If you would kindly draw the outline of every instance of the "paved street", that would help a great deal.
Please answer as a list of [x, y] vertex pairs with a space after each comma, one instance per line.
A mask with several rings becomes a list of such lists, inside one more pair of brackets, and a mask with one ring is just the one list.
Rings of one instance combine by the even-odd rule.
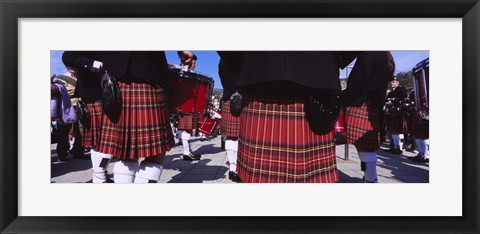
[[[232, 183], [228, 178], [228, 165], [225, 151], [221, 149], [221, 137], [212, 138], [208, 141], [201, 142], [199, 137], [193, 137], [191, 141], [191, 146], [194, 151], [203, 155], [201, 160], [193, 162], [183, 161], [181, 157], [183, 150], [182, 146], [176, 146], [168, 153], [164, 162], [164, 169], [159, 183]], [[377, 167], [379, 183], [429, 183], [429, 164], [413, 162], [405, 157], [414, 157], [416, 153], [404, 151], [403, 155], [397, 155], [391, 154], [379, 149]], [[90, 159], [75, 159], [70, 156], [66, 162], [57, 162], [57, 156], [55, 152], [56, 145], [51, 145], [51, 182], [56, 183], [91, 183], [92, 173]], [[339, 145], [337, 148], [337, 161], [340, 178], [340, 183], [361, 183], [362, 179], [363, 173], [360, 169], [360, 162], [356, 151], [354, 145], [349, 145], [348, 150], [348, 160], [345, 160], [345, 145]], [[108, 170], [109, 176], [113, 178], [112, 172], [114, 163], [110, 163]]]

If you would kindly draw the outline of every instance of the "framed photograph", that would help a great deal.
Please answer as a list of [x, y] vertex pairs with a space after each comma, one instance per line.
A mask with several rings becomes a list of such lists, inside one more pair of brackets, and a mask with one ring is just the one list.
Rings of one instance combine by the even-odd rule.
[[[401, 1], [397, 0], [361, 1], [333, 0], [295, 1], [189, 1], [185, 0], [109, 1], [68, 0], [1, 1], [1, 53], [0, 186], [0, 233], [7, 233], [287, 233], [333, 233], [344, 232], [421, 233], [426, 232], [479, 233], [478, 157], [479, 27], [480, 6], [477, 0], [454, 1], [432, 0]], [[256, 50], [348, 51], [357, 50], [427, 51], [434, 77], [431, 88], [432, 103], [431, 111], [435, 117], [430, 132], [433, 155], [428, 182], [405, 184], [320, 184], [308, 185], [286, 184], [281, 185], [263, 184], [163, 184], [155, 186], [106, 184], [102, 186], [92, 184], [51, 183], [49, 148], [44, 133], [48, 132], [48, 83], [46, 76], [50, 74], [51, 52], [67, 50], [155, 50], [173, 51], [184, 49], [195, 51]]]

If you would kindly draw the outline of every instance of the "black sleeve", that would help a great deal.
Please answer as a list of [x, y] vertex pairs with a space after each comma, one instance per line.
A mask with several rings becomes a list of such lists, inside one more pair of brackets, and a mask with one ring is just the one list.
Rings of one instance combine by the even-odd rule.
[[342, 70], [343, 69], [347, 66], [356, 58], [362, 53], [358, 51], [340, 51], [339, 53], [338, 51], [339, 57], [339, 66]]
[[372, 76], [372, 74], [375, 68], [375, 63], [371, 61], [372, 59], [368, 54], [364, 52], [359, 52], [356, 62], [348, 78], [347, 85], [347, 93], [353, 96], [362, 95], [368, 91], [369, 87], [369, 80]]
[[217, 51], [218, 54], [225, 65], [229, 67], [229, 68], [232, 72], [239, 73], [241, 69], [243, 62], [243, 52], [239, 51]]
[[90, 70], [94, 63], [95, 59], [89, 57], [87, 53], [78, 51], [65, 51], [62, 56], [62, 60], [65, 65], [71, 67], [73, 67], [77, 69], [86, 70]]
[[408, 97], [408, 93], [406, 88], [402, 86], [403, 87], [398, 87], [400, 96], [402, 98], [406, 98]]

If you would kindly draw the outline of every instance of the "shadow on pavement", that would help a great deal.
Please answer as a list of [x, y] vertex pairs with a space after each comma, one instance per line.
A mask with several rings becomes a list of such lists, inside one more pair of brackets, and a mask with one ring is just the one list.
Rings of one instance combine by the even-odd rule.
[[200, 146], [195, 152], [195, 153], [204, 154], [214, 154], [226, 151], [218, 147], [215, 147], [215, 144], [211, 143], [213, 144], [204, 145]]
[[339, 170], [338, 169], [339, 179], [338, 183], [363, 183], [363, 180], [357, 177], [352, 177], [346, 174]]
[[64, 175], [68, 173], [87, 170], [92, 168], [92, 164], [90, 158], [80, 159], [72, 158], [70, 155], [65, 162], [57, 162], [57, 157], [51, 157], [52, 162], [51, 165], [51, 178], [52, 178]]
[[[391, 171], [392, 177], [402, 182], [407, 183], [429, 183], [429, 175], [428, 164], [414, 162], [406, 158], [406, 156], [400, 155], [392, 154], [383, 150], [377, 150], [378, 159], [382, 159], [383, 163], [377, 163], [378, 167], [387, 169]], [[426, 166], [427, 168], [421, 168]]]
[[209, 159], [202, 159], [198, 161], [194, 161], [174, 160], [176, 158], [181, 157], [180, 153], [167, 158], [164, 162], [164, 169], [170, 169], [180, 172], [174, 176], [166, 183], [200, 183], [217, 180], [223, 179], [225, 178], [225, 174], [228, 170], [228, 168], [224, 166], [212, 165], [206, 165], [213, 160]]

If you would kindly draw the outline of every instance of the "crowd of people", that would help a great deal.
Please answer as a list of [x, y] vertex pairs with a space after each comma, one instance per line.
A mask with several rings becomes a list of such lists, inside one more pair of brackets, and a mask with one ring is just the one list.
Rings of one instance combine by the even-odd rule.
[[[325, 51], [321, 52], [273, 51], [219, 51], [220, 61], [218, 65], [219, 76], [223, 87], [221, 110], [220, 131], [225, 137], [225, 150], [229, 165], [228, 178], [233, 181], [247, 183], [336, 183], [339, 179], [336, 162], [334, 126], [341, 112], [345, 112], [345, 126], [348, 144], [353, 144], [358, 152], [364, 174], [363, 181], [369, 183], [377, 183], [377, 152], [380, 148], [384, 119], [387, 127], [387, 135], [392, 137], [392, 153], [401, 154], [406, 121], [403, 115], [388, 115], [384, 110], [388, 102], [406, 97], [406, 89], [399, 86], [395, 75], [395, 63], [390, 51]], [[202, 155], [193, 152], [190, 146], [193, 130], [198, 128], [198, 116], [173, 113], [168, 108], [168, 93], [176, 90], [168, 90], [169, 66], [164, 51], [65, 51], [61, 59], [68, 69], [68, 74], [74, 82], [74, 93], [70, 94], [77, 110], [83, 105], [88, 118], [82, 113], [78, 121], [62, 128], [62, 143], [57, 145], [58, 160], [65, 160], [68, 149], [65, 145], [65, 133], [73, 128], [75, 143], [72, 151], [75, 157], [83, 157], [84, 150], [89, 148], [93, 171], [92, 183], [158, 183], [163, 170], [163, 162], [167, 152], [175, 145], [174, 136], [175, 132], [183, 149], [182, 159], [186, 161], [201, 160]], [[118, 81], [122, 106], [118, 118], [113, 119], [104, 113], [102, 103], [105, 93], [101, 86], [102, 78], [107, 71]], [[414, 160], [418, 162], [428, 162], [428, 136], [416, 138], [419, 154]], [[198, 58], [191, 51], [178, 51], [179, 58], [185, 69], [194, 69]], [[357, 59], [348, 79], [347, 89], [341, 90], [339, 71]], [[118, 159], [113, 168], [114, 181], [108, 179], [107, 168], [112, 158]], [[57, 87], [52, 84], [52, 97], [61, 95]], [[416, 131], [414, 122], [412, 132]]]

